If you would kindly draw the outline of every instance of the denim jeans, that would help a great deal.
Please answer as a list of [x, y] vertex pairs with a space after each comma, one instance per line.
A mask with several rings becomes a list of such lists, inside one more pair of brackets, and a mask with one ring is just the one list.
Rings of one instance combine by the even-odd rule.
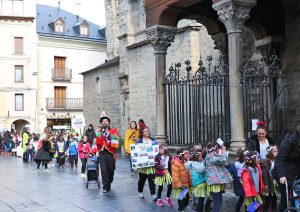
[[213, 212], [219, 212], [220, 210], [221, 205], [222, 201], [222, 192], [215, 192], [217, 193], [212, 193], [213, 203]]

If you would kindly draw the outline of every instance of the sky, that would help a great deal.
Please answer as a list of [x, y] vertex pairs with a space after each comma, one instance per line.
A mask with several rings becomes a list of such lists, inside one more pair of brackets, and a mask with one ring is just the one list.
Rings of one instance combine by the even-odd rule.
[[96, 24], [101, 26], [106, 25], [105, 16], [104, 0], [54, 0], [37, 0], [37, 3], [40, 4], [57, 7], [58, 6], [58, 2], [60, 1], [60, 8], [72, 13], [77, 14], [81, 17]]

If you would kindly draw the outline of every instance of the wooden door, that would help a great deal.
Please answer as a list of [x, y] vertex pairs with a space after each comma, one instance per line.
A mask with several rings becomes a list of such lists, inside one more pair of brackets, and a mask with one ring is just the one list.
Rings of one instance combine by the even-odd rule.
[[54, 91], [55, 107], [58, 108], [66, 108], [66, 87], [60, 87], [56, 86], [55, 88], [54, 86]]
[[55, 56], [54, 59], [54, 78], [57, 79], [65, 79], [66, 76], [65, 61], [66, 58], [64, 57], [59, 57]]

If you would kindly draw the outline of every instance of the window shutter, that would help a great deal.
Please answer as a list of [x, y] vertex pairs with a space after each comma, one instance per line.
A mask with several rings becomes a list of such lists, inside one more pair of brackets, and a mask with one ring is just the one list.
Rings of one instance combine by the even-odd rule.
[[23, 54], [23, 37], [16, 37], [14, 38], [15, 42], [15, 54]]

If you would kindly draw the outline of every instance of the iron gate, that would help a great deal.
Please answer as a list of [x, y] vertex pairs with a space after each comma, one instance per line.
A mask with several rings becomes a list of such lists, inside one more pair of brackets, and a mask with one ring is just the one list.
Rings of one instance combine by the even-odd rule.
[[284, 105], [285, 95], [284, 90], [285, 86], [284, 81], [285, 76], [282, 72], [279, 59], [274, 53], [270, 54], [266, 54], [261, 51], [261, 58], [257, 60], [251, 60], [251, 57], [245, 58], [243, 62], [243, 67], [241, 71], [242, 75], [243, 93], [244, 109], [245, 131], [245, 138], [249, 137], [255, 133], [252, 129], [251, 119], [258, 119], [266, 122], [269, 133], [276, 143], [279, 144], [285, 131], [285, 112]]
[[165, 84], [167, 104], [166, 103], [167, 117], [167, 124], [168, 144], [172, 146], [179, 146], [197, 144], [206, 144], [209, 142], [214, 141], [219, 137], [223, 139], [228, 146], [230, 138], [229, 93], [229, 78], [227, 66], [223, 64], [223, 60], [221, 56], [217, 59], [215, 65], [211, 56], [206, 57], [209, 66], [205, 67], [201, 58], [198, 64], [199, 68], [193, 73], [189, 60], [185, 62], [186, 68], [181, 70], [181, 63], [176, 63], [170, 67], [168, 75], [166, 77]]

